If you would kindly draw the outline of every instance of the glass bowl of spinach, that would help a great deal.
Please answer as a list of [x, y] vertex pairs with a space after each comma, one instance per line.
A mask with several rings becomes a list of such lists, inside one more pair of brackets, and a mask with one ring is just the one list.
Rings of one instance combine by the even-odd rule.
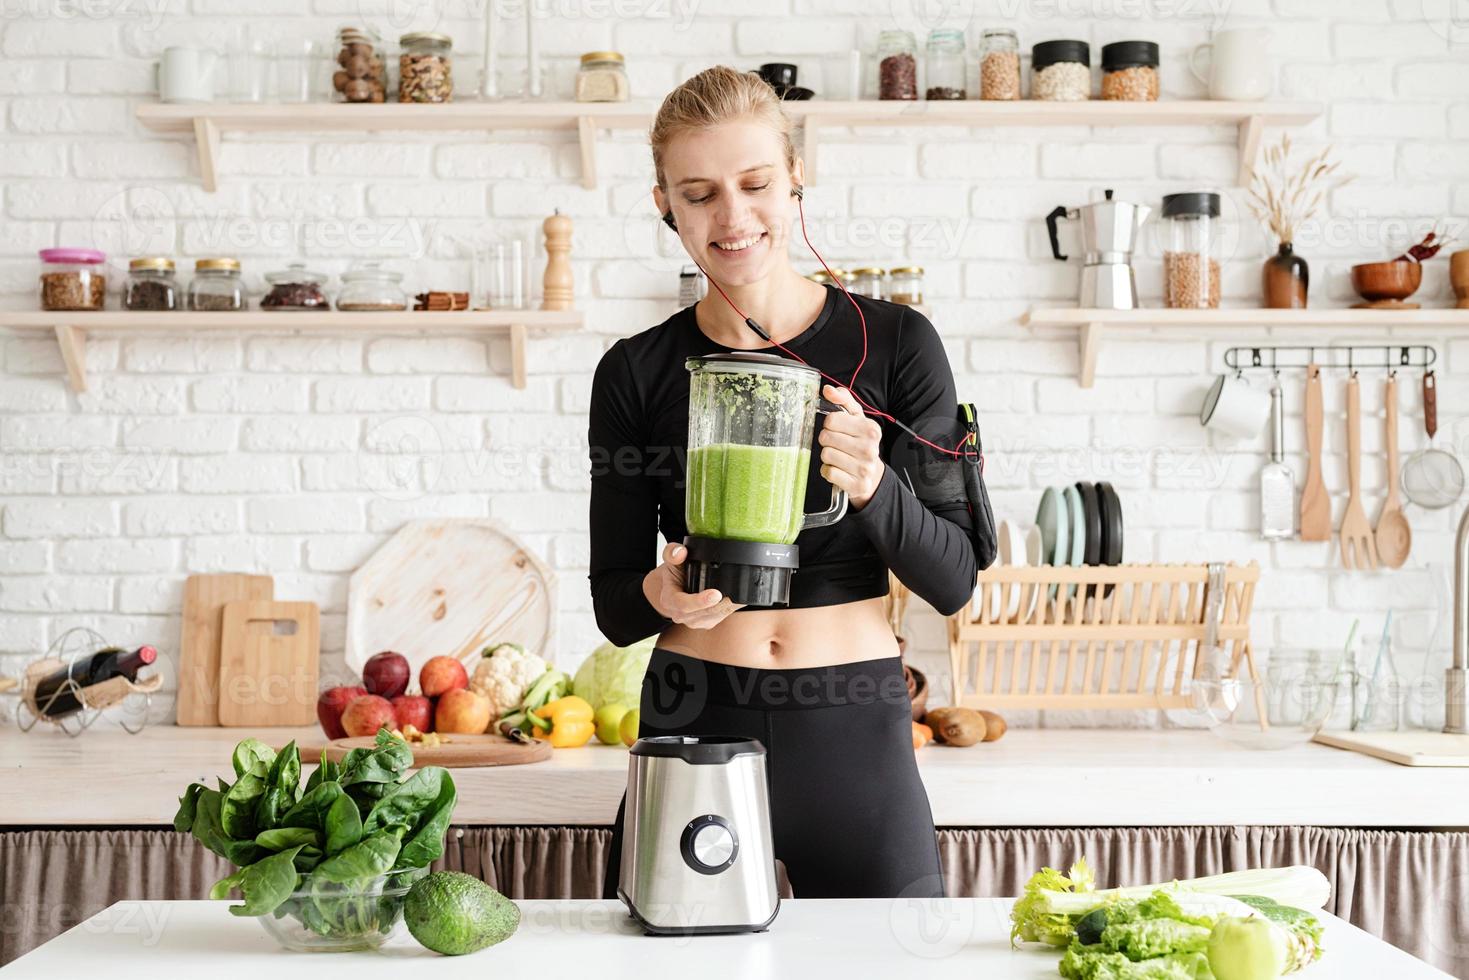
[[176, 830], [192, 833], [205, 847], [236, 865], [236, 871], [213, 885], [209, 897], [221, 900], [238, 890], [244, 903], [230, 906], [231, 914], [256, 917], [281, 946], [298, 951], [340, 951], [374, 948], [389, 940], [401, 921], [403, 899], [411, 886], [441, 854], [457, 794], [447, 770], [437, 767], [413, 768], [409, 745], [385, 729], [378, 732], [374, 748], [353, 749], [338, 763], [324, 760], [302, 787], [300, 755], [293, 741], [278, 753], [254, 738], [240, 742], [233, 752], [234, 783], [220, 779], [214, 790], [196, 782], [187, 788], [173, 822]]

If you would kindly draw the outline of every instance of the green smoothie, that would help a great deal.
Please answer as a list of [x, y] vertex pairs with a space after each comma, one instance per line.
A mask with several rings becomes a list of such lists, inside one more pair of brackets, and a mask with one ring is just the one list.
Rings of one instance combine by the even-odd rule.
[[690, 535], [784, 544], [794, 543], [804, 521], [804, 503], [810, 459], [810, 448], [769, 447], [735, 444], [716, 444], [691, 450], [688, 461], [686, 523]]

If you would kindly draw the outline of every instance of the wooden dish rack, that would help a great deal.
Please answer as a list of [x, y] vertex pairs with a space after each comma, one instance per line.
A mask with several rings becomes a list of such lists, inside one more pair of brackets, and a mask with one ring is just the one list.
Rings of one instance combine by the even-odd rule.
[[1206, 659], [1198, 654], [1216, 645], [1223, 652], [1224, 676], [1233, 679], [1244, 665], [1253, 681], [1258, 681], [1250, 648], [1249, 617], [1260, 568], [1253, 562], [1246, 566], [1231, 564], [1151, 564], [1108, 566], [993, 566], [979, 574], [972, 603], [948, 619], [952, 703], [994, 709], [1139, 709], [1191, 707], [1188, 680], [1200, 678]]

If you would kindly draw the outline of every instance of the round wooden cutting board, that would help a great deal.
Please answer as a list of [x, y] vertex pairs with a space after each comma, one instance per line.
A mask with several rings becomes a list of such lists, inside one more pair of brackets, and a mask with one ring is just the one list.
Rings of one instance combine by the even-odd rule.
[[[524, 764], [550, 759], [554, 750], [549, 742], [537, 739], [527, 744], [515, 742], [501, 735], [481, 735], [455, 734], [440, 736], [443, 740], [437, 745], [410, 744], [413, 754], [413, 767], [432, 765], [448, 768], [464, 768]], [[333, 740], [324, 746], [320, 754], [323, 759], [339, 763], [352, 748], [374, 748], [376, 738], [369, 736]], [[308, 761], [303, 750], [303, 761]]]

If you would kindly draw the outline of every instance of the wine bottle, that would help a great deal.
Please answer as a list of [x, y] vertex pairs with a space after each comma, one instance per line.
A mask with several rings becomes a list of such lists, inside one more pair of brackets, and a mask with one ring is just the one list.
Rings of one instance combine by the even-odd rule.
[[58, 719], [80, 711], [84, 707], [77, 696], [77, 691], [119, 676], [125, 676], [132, 682], [142, 667], [154, 663], [157, 657], [157, 648], [145, 645], [131, 652], [119, 648], [107, 648], [80, 659], [42, 678], [35, 687], [34, 703], [38, 713], [47, 718]]

